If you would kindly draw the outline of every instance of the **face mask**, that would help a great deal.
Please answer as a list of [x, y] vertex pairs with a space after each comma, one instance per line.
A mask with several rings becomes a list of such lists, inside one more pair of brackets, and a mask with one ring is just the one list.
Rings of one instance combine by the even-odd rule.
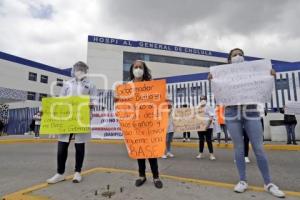
[[206, 100], [202, 100], [199, 102], [201, 103], [199, 104], [203, 106], [206, 105], [207, 101], [206, 103]]
[[231, 62], [234, 63], [239, 63], [244, 62], [244, 57], [239, 55], [238, 55], [234, 57], [232, 57]]
[[134, 77], [137, 78], [141, 78], [144, 74], [144, 70], [140, 69], [141, 68], [137, 68], [133, 70]]
[[83, 76], [85, 75], [85, 72], [81, 71], [76, 71], [74, 74], [74, 75], [76, 79], [80, 79], [84, 77]]

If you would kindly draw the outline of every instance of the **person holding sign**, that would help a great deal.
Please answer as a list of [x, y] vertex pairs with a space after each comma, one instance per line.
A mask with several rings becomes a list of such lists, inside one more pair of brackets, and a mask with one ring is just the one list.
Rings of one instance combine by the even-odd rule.
[[198, 131], [199, 143], [199, 153], [196, 158], [198, 159], [202, 159], [203, 157], [204, 146], [205, 140], [206, 140], [210, 155], [210, 160], [216, 160], [216, 159], [213, 153], [213, 149], [212, 138], [213, 128], [214, 112], [213, 108], [212, 108], [208, 105], [207, 104], [207, 97], [205, 96], [201, 96], [200, 99], [200, 105], [199, 109], [204, 109], [205, 117], [208, 118], [207, 126], [205, 131]]
[[[73, 183], [79, 183], [82, 179], [81, 175], [81, 171], [84, 159], [85, 151], [85, 144], [90, 138], [90, 133], [82, 134], [75, 134], [72, 133], [68, 134], [62, 134], [58, 136], [57, 164], [57, 173], [51, 178], [47, 180], [47, 183], [54, 184], [59, 182], [65, 180], [65, 176], [64, 175], [65, 171], [65, 167], [68, 155], [68, 149], [70, 142], [73, 137], [75, 138], [76, 160], [75, 169], [75, 173], [73, 179]], [[86, 75], [88, 71], [88, 66], [84, 62], [78, 61], [80, 62], [75, 63], [72, 69], [71, 74], [73, 78], [64, 84], [60, 94], [60, 96], [74, 96], [89, 95], [91, 100], [91, 107], [96, 104], [95, 99], [97, 92], [96, 87], [87, 79]], [[85, 117], [90, 117], [89, 115]]]
[[[138, 187], [142, 186], [146, 181], [146, 159], [142, 158], [144, 154], [145, 158], [146, 156], [144, 150], [150, 153], [155, 153], [150, 150], [145, 150], [154, 146], [150, 145], [143, 145], [149, 142], [154, 142], [151, 140], [156, 139], [151, 136], [152, 134], [146, 133], [149, 134], [144, 136], [141, 134], [145, 134], [145, 132], [139, 133], [140, 131], [144, 131], [142, 126], [141, 128], [135, 127], [135, 123], [141, 123], [140, 119], [141, 117], [125, 121], [125, 123], [131, 124], [129, 128], [131, 129], [133, 128], [134, 135], [132, 134], [127, 135], [127, 131], [122, 128], [128, 128], [122, 126], [123, 119], [120, 119], [121, 115], [122, 114], [118, 114], [122, 131], [124, 135], [125, 139], [130, 137], [127, 142], [135, 141], [141, 144], [136, 147], [138, 149], [132, 149], [134, 145], [130, 145], [126, 143], [127, 147], [129, 153], [132, 158], [137, 159], [139, 172], [139, 178], [135, 181], [135, 186]], [[152, 77], [150, 71], [145, 62], [140, 60], [135, 60], [130, 68], [130, 82], [133, 83], [138, 84], [142, 82], [151, 81]], [[152, 158], [147, 156], [148, 158], [153, 176], [153, 181], [156, 188], [162, 188], [163, 184], [159, 177], [158, 162], [157, 157], [153, 156]], [[117, 88], [118, 96], [114, 99], [117, 103], [116, 107], [121, 107], [123, 103], [120, 103], [125, 96], [120, 95], [118, 91], [121, 88]], [[134, 106], [139, 105], [143, 105], [143, 104], [137, 91], [134, 95]], [[140, 90], [134, 85], [132, 85], [136, 88], [126, 88], [129, 85], [124, 85], [125, 89], [124, 92], [129, 91], [133, 91]], [[155, 122], [150, 121], [150, 123], [160, 123], [159, 121]], [[141, 112], [143, 111], [135, 110], [134, 109], [135, 115], [137, 111]], [[151, 115], [146, 118], [151, 120]], [[145, 97], [145, 94], [147, 97], [147, 93], [143, 93]], [[150, 113], [148, 113], [142, 113], [146, 115]], [[118, 113], [118, 108], [116, 108], [117, 112]], [[132, 153], [135, 153], [133, 157]], [[138, 153], [141, 151], [143, 153]], [[132, 92], [130, 92], [131, 96]], [[147, 103], [144, 105], [148, 105]], [[158, 139], [161, 140], [161, 138]]]
[[[227, 127], [232, 139], [234, 146], [236, 165], [239, 173], [240, 179], [239, 183], [235, 186], [234, 191], [238, 193], [244, 193], [248, 188], [246, 173], [246, 167], [244, 155], [244, 144], [243, 129], [245, 129], [247, 135], [252, 145], [252, 147], [256, 157], [258, 167], [262, 175], [264, 182], [264, 189], [268, 192], [274, 196], [281, 198], [285, 197], [285, 195], [276, 185], [272, 183], [269, 168], [269, 166], [266, 154], [263, 148], [263, 131], [261, 122], [260, 117], [260, 113], [257, 108], [257, 105], [242, 105], [238, 104], [234, 105], [230, 104], [226, 104], [225, 113], [225, 119]], [[231, 50], [228, 57], [228, 63], [240, 63], [244, 62], [244, 51], [238, 48], [234, 48], [236, 49]], [[271, 70], [270, 76], [271, 75], [275, 76], [275, 71]], [[211, 74], [209, 74], [209, 79], [213, 78]]]
[[167, 159], [168, 157], [173, 158], [174, 156], [171, 152], [171, 144], [173, 140], [174, 132], [173, 116], [172, 107], [172, 101], [170, 100], [168, 100], [169, 105], [168, 106], [169, 111], [169, 115], [168, 130], [166, 140], [166, 151], [165, 155], [162, 156], [163, 159]]

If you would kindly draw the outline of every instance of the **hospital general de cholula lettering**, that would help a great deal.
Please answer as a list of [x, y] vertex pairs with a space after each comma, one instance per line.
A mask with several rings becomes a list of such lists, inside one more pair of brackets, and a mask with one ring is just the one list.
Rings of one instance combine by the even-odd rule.
[[182, 47], [170, 45], [161, 44], [148, 42], [140, 41], [135, 41], [125, 40], [110, 38], [93, 36], [89, 36], [88, 41], [91, 42], [107, 44], [124, 46], [135, 47], [146, 48], [162, 50], [178, 52], [183, 53], [196, 54], [201, 55], [212, 56], [212, 52], [210, 51], [192, 48]]

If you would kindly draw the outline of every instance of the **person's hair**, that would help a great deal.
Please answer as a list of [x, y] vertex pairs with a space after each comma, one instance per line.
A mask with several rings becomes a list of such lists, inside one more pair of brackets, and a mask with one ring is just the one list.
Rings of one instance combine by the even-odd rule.
[[74, 69], [77, 68], [85, 69], [86, 74], [87, 73], [89, 68], [87, 64], [81, 61], [76, 62], [73, 66], [73, 67], [71, 71], [71, 76], [74, 77], [74, 73], [75, 73]]
[[244, 51], [242, 49], [238, 48], [235, 48], [233, 49], [229, 52], [227, 60], [229, 64], [230, 62], [231, 64], [231, 61], [232, 53], [237, 50], [241, 51], [244, 57]]
[[152, 80], [151, 70], [149, 69], [144, 61], [139, 60], [135, 60], [132, 64], [130, 68], [130, 80], [133, 80], [135, 78], [133, 72], [133, 67], [135, 63], [136, 61], [137, 63], [137, 61], [142, 63], [144, 69], [144, 73], [142, 79], [142, 81], [148, 81]]
[[199, 99], [203, 99], [207, 100], [207, 96], [203, 95], [199, 97], [201, 98]]

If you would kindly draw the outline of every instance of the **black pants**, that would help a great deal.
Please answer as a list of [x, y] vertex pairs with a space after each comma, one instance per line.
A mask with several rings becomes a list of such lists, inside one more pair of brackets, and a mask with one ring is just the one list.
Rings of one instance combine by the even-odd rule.
[[[158, 163], [157, 158], [150, 158], [148, 159], [150, 164], [150, 165], [153, 176], [154, 179], [158, 179], [159, 178]], [[139, 174], [140, 177], [146, 177], [146, 172], [145, 174], [146, 168], [146, 159], [138, 159]]]
[[183, 134], [183, 138], [186, 139], [190, 139], [190, 132], [184, 132]]
[[[70, 137], [69, 142], [58, 142], [57, 162], [57, 173], [62, 174], [64, 174], [65, 170], [65, 167], [68, 155], [68, 149], [72, 136], [72, 134], [70, 134]], [[76, 157], [75, 172], [81, 172], [82, 167], [84, 159], [85, 151], [85, 143], [81, 143], [77, 144], [75, 142]]]
[[244, 157], [248, 157], [249, 153], [249, 139], [245, 130], [246, 129], [243, 129], [244, 141]]
[[204, 145], [205, 141], [206, 140], [208, 148], [210, 153], [214, 153], [213, 152], [212, 135], [213, 129], [210, 128], [205, 131], [198, 131], [199, 143], [199, 152], [202, 153], [203, 153], [204, 149]]

